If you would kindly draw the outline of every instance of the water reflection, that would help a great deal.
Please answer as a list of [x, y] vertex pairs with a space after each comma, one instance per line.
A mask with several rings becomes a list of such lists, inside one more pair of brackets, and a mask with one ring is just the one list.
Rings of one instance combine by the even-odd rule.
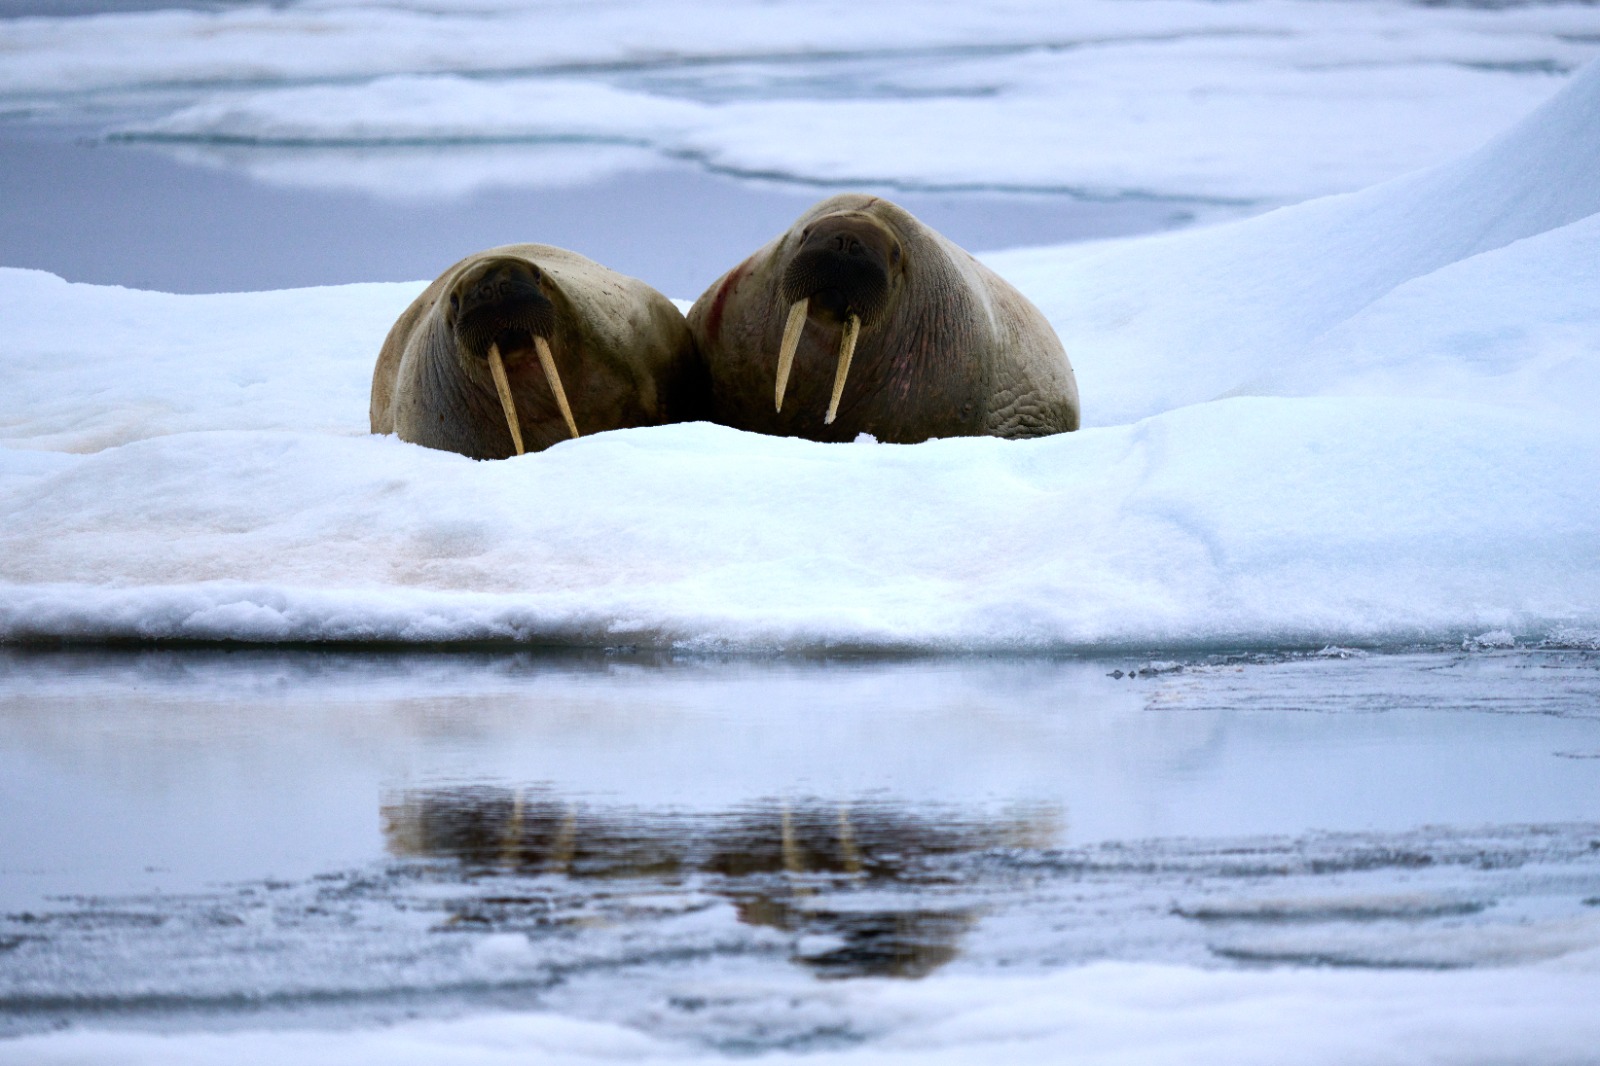
[[[725, 811], [690, 815], [576, 803], [545, 789], [465, 786], [402, 791], [385, 802], [381, 811], [387, 848], [398, 857], [447, 859], [463, 865], [467, 876], [552, 874], [575, 879], [656, 879], [681, 887], [688, 882], [732, 903], [740, 923], [783, 931], [793, 937], [791, 960], [826, 978], [869, 976], [922, 977], [957, 957], [962, 937], [978, 919], [978, 906], [930, 906], [914, 890], [949, 878], [935, 860], [999, 849], [1044, 849], [1059, 844], [1064, 819], [1058, 807], [1041, 806], [993, 816], [883, 802], [763, 801]], [[506, 931], [541, 924], [547, 903], [542, 896], [490, 895], [463, 901], [454, 907], [446, 928]]]

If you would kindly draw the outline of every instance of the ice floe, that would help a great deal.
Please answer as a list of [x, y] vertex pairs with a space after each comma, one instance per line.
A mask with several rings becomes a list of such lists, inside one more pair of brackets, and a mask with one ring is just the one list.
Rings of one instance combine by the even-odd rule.
[[[1047, 189], [1096, 196], [1151, 195], [1278, 203], [1360, 187], [1465, 151], [1557, 90], [1561, 77], [1596, 55], [1597, 20], [1582, 6], [1545, 5], [1455, 8], [1382, 2], [1332, 5], [1290, 0], [1221, 5], [1193, 0], [864, 7], [827, 0], [776, 5], [739, 0], [693, 3], [419, 5], [338, 1], [9, 21], [0, 103], [8, 113], [46, 119], [119, 116], [122, 136], [173, 142], [276, 181], [347, 186], [353, 177], [337, 159], [284, 161], [285, 148], [554, 141], [621, 142], [730, 172], [821, 182], [873, 182], [917, 188]], [[409, 178], [369, 167], [358, 175], [371, 189], [403, 191]], [[527, 185], [572, 180], [534, 162], [520, 176]], [[262, 148], [241, 158], [238, 144]]]
[[1599, 387], [1600, 315], [1594, 304], [1600, 65], [1509, 131], [1461, 160], [1366, 190], [1188, 234], [992, 256], [1049, 314], [1077, 364], [1089, 430], [1041, 441], [947, 440], [913, 447], [827, 446], [692, 424], [585, 438], [512, 462], [480, 464], [365, 434], [367, 376], [382, 333], [416, 286], [390, 285], [192, 298], [72, 285], [35, 272], [5, 271], [0, 286], [8, 332], [1, 474], [8, 488], [0, 561], [0, 633], [10, 639], [517, 640], [729, 648], [870, 647], [1035, 650], [1134, 644], [1394, 642], [1504, 630], [1523, 638], [1597, 623], [1600, 600], [1600, 431], [1588, 416]]

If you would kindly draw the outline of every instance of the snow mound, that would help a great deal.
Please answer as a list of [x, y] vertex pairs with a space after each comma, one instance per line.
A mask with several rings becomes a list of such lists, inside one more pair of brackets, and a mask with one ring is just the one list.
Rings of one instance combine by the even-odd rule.
[[1520, 125], [1465, 159], [1364, 191], [1209, 230], [1082, 248], [1040, 249], [991, 257], [1047, 310], [1077, 363], [1090, 429], [1041, 441], [951, 440], [910, 447], [811, 444], [695, 425], [597, 435], [512, 461], [484, 464], [365, 435], [367, 378], [385, 329], [417, 286], [362, 287], [188, 298], [70, 285], [34, 272], [0, 271], [0, 306], [9, 325], [0, 421], [5, 520], [0, 529], [0, 639], [500, 640], [776, 649], [831, 647], [1040, 650], [1097, 646], [1451, 641], [1497, 629], [1523, 640], [1600, 624], [1600, 430], [1589, 415], [1600, 396], [1600, 320], [1594, 252], [1600, 224], [1600, 66], [1591, 66]]
[[[1386, 391], [1414, 395], [1419, 374], [1451, 373], [1493, 378], [1562, 351], [1593, 350], [1600, 314], [1592, 297], [1599, 266], [1593, 253], [1600, 203], [1600, 64], [1592, 64], [1519, 124], [1465, 158], [1355, 193], [1313, 201], [1227, 226], [1075, 250], [1039, 249], [986, 257], [1045, 309], [1077, 364], [1089, 424], [1114, 424], [1226, 395], [1349, 391], [1352, 379], [1384, 366], [1397, 378]], [[1542, 244], [1527, 248], [1506, 247], [1543, 234]], [[1499, 388], [1482, 388], [1483, 399], [1499, 400]]]

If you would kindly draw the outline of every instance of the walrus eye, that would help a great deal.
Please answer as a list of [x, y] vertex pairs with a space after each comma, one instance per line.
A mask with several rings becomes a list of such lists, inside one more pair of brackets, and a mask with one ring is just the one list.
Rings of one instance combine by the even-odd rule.
[[452, 293], [450, 297], [450, 307], [453, 312], [459, 310], [459, 304], [460, 302], [458, 294]]

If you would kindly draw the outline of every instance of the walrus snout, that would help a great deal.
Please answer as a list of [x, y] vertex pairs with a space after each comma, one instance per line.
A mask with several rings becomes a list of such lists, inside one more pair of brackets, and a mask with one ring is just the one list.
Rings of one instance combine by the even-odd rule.
[[869, 215], [852, 212], [824, 217], [803, 230], [801, 243], [784, 272], [780, 294], [787, 305], [806, 298], [841, 322], [853, 314], [869, 326], [883, 310], [890, 293], [892, 272], [900, 267], [902, 254], [899, 242], [892, 232]]
[[447, 320], [454, 330], [463, 351], [481, 359], [487, 359], [492, 344], [508, 355], [531, 349], [535, 338], [550, 338], [555, 328], [555, 306], [544, 290], [544, 275], [537, 266], [525, 260], [513, 258], [491, 258], [476, 264], [459, 278], [450, 290]]
[[901, 266], [902, 252], [898, 238], [873, 216], [858, 212], [847, 212], [823, 217], [802, 230], [800, 246], [784, 270], [779, 295], [790, 307], [779, 352], [774, 391], [775, 410], [781, 411], [790, 371], [810, 309], [815, 305], [842, 324], [833, 392], [823, 423], [832, 424], [836, 418], [860, 329], [875, 322], [888, 302], [894, 272]]
[[464, 273], [451, 288], [446, 319], [455, 332], [460, 350], [487, 363], [517, 455], [523, 454], [519, 415], [505, 362], [532, 351], [536, 356], [572, 438], [580, 436], [549, 343], [555, 324], [555, 306], [543, 287], [544, 275], [536, 265], [524, 259], [505, 257], [486, 258]]

